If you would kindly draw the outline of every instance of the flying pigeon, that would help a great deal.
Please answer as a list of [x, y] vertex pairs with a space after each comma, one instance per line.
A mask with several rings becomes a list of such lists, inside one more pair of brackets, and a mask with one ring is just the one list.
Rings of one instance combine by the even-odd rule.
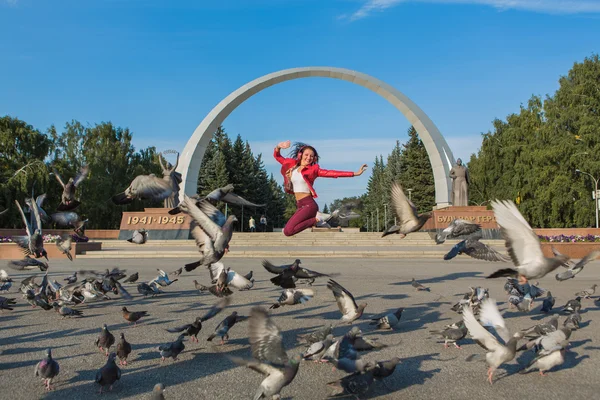
[[310, 300], [314, 295], [314, 291], [310, 289], [286, 289], [282, 291], [282, 292], [276, 303], [270, 306], [269, 309], [275, 309], [281, 307], [285, 305], [290, 305], [303, 304]]
[[217, 336], [221, 336], [221, 346], [226, 342], [224, 341], [229, 339], [229, 331], [236, 323], [241, 321], [246, 318], [237, 315], [239, 314], [235, 311], [224, 319], [215, 329], [214, 333], [210, 335], [206, 340], [211, 341]]
[[441, 244], [445, 242], [445, 240], [473, 234], [473, 233], [481, 231], [481, 225], [462, 219], [455, 219], [439, 234], [436, 235], [436, 244]]
[[362, 316], [364, 310], [368, 303], [364, 303], [357, 305], [354, 298], [351, 293], [334, 280], [330, 279], [327, 284], [328, 289], [332, 291], [337, 303], [339, 309], [342, 314], [341, 321], [349, 323], [349, 324], [358, 319]]
[[[565, 271], [555, 275], [556, 280], [562, 281], [574, 278], [577, 274], [581, 272], [586, 264], [594, 260], [600, 256], [600, 251], [592, 251], [575, 264], [570, 265], [567, 261], [563, 266], [570, 268]], [[552, 251], [556, 257], [562, 257], [567, 258], [567, 257], [558, 252], [553, 246]]]
[[432, 215], [431, 213], [427, 213], [419, 215], [415, 206], [405, 195], [402, 188], [399, 183], [393, 181], [391, 189], [391, 204], [398, 221], [398, 225], [394, 225], [387, 229], [382, 235], [382, 237], [392, 234], [399, 234], [401, 238], [403, 238], [410, 233], [419, 231]]
[[80, 205], [79, 201], [75, 199], [75, 193], [77, 188], [81, 183], [87, 176], [89, 172], [89, 166], [85, 166], [81, 168], [79, 173], [74, 178], [70, 178], [65, 185], [62, 180], [59, 174], [54, 169], [53, 172], [55, 177], [59, 183], [63, 188], [63, 192], [61, 196], [61, 202], [58, 207], [57, 206], [58, 211], [68, 211], [74, 209]]
[[28, 222], [18, 201], [14, 200], [20, 213], [26, 229], [26, 237], [13, 237], [14, 242], [22, 248], [25, 255], [28, 256], [33, 256], [37, 258], [45, 257], [48, 261], [47, 253], [43, 246], [44, 244], [42, 233], [42, 225], [40, 215], [35, 201], [32, 202], [32, 209], [34, 217], [31, 226]]
[[61, 238], [56, 241], [56, 245], [59, 250], [62, 254], [65, 254], [70, 261], [73, 261], [73, 257], [71, 253], [72, 244], [72, 240], [71, 236], [67, 236], [66, 238]]
[[444, 256], [444, 260], [449, 260], [461, 254], [465, 254], [476, 259], [488, 261], [500, 261], [504, 262], [509, 261], [509, 259], [489, 246], [479, 241], [479, 238], [468, 238], [453, 246], [451, 250]]
[[166, 180], [158, 177], [153, 174], [148, 175], [140, 175], [136, 176], [129, 186], [124, 192], [114, 195], [112, 198], [113, 203], [117, 205], [123, 205], [132, 203], [134, 199], [160, 201], [170, 196], [173, 192], [173, 188], [169, 180]]
[[202, 317], [197, 317], [193, 323], [184, 325], [179, 327], [171, 328], [167, 329], [168, 332], [174, 333], [183, 332], [182, 335], [186, 336], [190, 336], [190, 340], [198, 342], [197, 336], [202, 328]]

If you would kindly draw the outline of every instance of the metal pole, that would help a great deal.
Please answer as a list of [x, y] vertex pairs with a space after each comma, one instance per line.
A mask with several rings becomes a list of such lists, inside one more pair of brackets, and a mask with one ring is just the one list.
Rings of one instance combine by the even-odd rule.
[[379, 219], [379, 208], [376, 209], [377, 226], [377, 232], [381, 231], [380, 230]]
[[367, 216], [366, 221], [366, 227], [368, 233], [369, 231], [369, 221]]
[[373, 213], [371, 213], [371, 230], [374, 231], [373, 215]]
[[242, 205], [242, 216], [241, 231], [242, 232], [244, 231], [243, 227], [244, 223], [244, 205]]
[[599, 224], [599, 212], [598, 207], [599, 209], [598, 203], [599, 199], [598, 198], [598, 180], [594, 179], [595, 183], [595, 206], [596, 216], [596, 227], [598, 230]]
[[387, 204], [384, 204], [384, 230], [387, 230]]

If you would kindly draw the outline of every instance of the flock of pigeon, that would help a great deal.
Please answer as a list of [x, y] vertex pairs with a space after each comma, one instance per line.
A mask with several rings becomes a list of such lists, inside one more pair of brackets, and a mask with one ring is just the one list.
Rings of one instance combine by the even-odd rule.
[[[391, 375], [401, 360], [397, 358], [373, 362], [362, 359], [359, 352], [380, 349], [386, 346], [364, 336], [358, 327], [352, 327], [342, 337], [334, 338], [333, 328], [343, 324], [349, 325], [363, 317], [367, 303], [357, 304], [352, 294], [333, 278], [340, 274], [324, 274], [303, 267], [297, 258], [292, 264], [277, 266], [264, 259], [262, 265], [272, 276], [270, 283], [283, 289], [279, 298], [268, 309], [258, 306], [252, 308], [248, 317], [234, 311], [219, 323], [207, 340], [219, 337], [221, 345], [226, 345], [231, 329], [239, 322], [247, 320], [252, 358], [228, 357], [235, 363], [262, 374], [264, 378], [253, 399], [280, 398], [281, 391], [293, 381], [303, 360], [328, 362], [349, 375], [329, 383], [334, 396], [365, 394], [374, 383]], [[143, 296], [160, 296], [164, 289], [198, 267], [205, 267], [209, 274], [210, 286], [193, 281], [197, 289], [217, 297], [215, 304], [204, 315], [187, 324], [166, 330], [179, 335], [174, 341], [157, 347], [162, 361], [171, 357], [174, 362], [185, 347], [185, 337], [197, 342], [203, 323], [213, 318], [229, 306], [235, 289], [239, 292], [252, 290], [255, 282], [251, 271], [243, 276], [220, 262], [228, 250], [236, 217], [223, 215], [215, 206], [218, 201], [253, 204], [233, 193], [233, 186], [229, 185], [206, 196], [185, 197], [169, 214], [185, 213], [191, 217], [190, 230], [200, 253], [198, 260], [170, 273], [160, 270], [155, 278], [148, 282], [138, 282], [138, 273], [128, 275], [116, 268], [102, 272], [81, 270], [66, 278], [64, 284], [48, 279], [48, 264], [39, 262], [38, 258], [47, 257], [41, 237], [42, 222], [57, 221], [62, 217], [48, 216], [41, 207], [43, 200], [26, 199], [33, 225], [18, 204], [28, 235], [18, 241], [26, 255], [26, 261], [7, 263], [10, 268], [21, 270], [33, 266], [45, 273], [39, 285], [35, 275], [22, 281], [19, 290], [32, 307], [54, 310], [64, 318], [81, 316], [87, 303], [110, 298], [113, 294], [129, 300], [133, 297], [123, 285], [134, 284]], [[445, 348], [449, 343], [460, 349], [460, 342], [468, 336], [485, 349], [490, 385], [496, 368], [514, 359], [518, 351], [531, 350], [537, 355], [522, 369], [523, 373], [536, 369], [542, 374], [563, 362], [571, 331], [580, 328], [582, 301], [595, 293], [596, 285], [579, 293], [562, 308], [568, 315], [561, 328], [557, 315], [546, 322], [520, 330], [511, 335], [487, 288], [472, 287], [452, 309], [463, 316], [460, 321], [429, 332], [443, 339]], [[558, 281], [574, 278], [588, 262], [595, 259], [600, 253], [596, 250], [575, 264], [560, 253], [551, 258], [544, 256], [537, 236], [511, 201], [494, 201], [492, 206], [505, 241], [509, 258], [480, 242], [481, 230], [479, 225], [463, 220], [455, 220], [435, 238], [438, 244], [450, 239], [465, 236], [443, 259], [450, 259], [461, 253], [486, 261], [513, 262], [515, 268], [502, 268], [487, 278], [507, 277], [505, 288], [510, 306], [526, 314], [530, 311], [535, 299], [544, 295], [542, 312], [549, 312], [555, 304], [550, 291], [529, 282], [560, 268], [566, 269], [555, 276]], [[313, 282], [325, 278], [341, 314], [339, 322], [299, 336], [298, 341], [307, 347], [301, 354], [289, 356], [284, 347], [281, 333], [270, 310], [303, 304], [314, 298]], [[118, 343], [105, 323], [94, 345], [107, 357], [106, 364], [98, 370], [95, 380], [102, 390], [118, 381], [133, 347], [121, 332]], [[398, 183], [391, 187], [391, 203], [398, 222], [382, 235], [398, 234], [403, 237], [422, 228], [430, 214], [419, 214]], [[125, 204], [136, 199], [164, 199], [172, 192], [162, 179], [150, 176], [137, 176], [124, 192], [113, 197], [115, 204]], [[65, 185], [59, 208], [62, 213], [69, 212], [80, 203], [75, 198], [75, 190], [88, 173], [86, 167]], [[35, 375], [43, 378], [46, 390], [52, 390], [51, 382], [61, 371], [49, 348], [45, 358], [35, 366]], [[371, 323], [376, 329], [391, 330], [401, 321], [403, 307], [394, 312], [373, 317]], [[142, 323], [148, 312], [122, 307], [123, 319], [130, 323]], [[0, 290], [9, 291], [13, 281], [5, 270], [0, 271]], [[148, 243], [147, 231], [136, 231], [130, 241], [137, 244]], [[77, 235], [83, 235], [85, 222], [77, 218], [69, 223]], [[0, 310], [11, 310], [17, 299], [0, 297]], [[164, 399], [164, 385], [158, 383], [152, 393], [152, 399]], [[413, 279], [411, 285], [417, 291], [430, 289]]]

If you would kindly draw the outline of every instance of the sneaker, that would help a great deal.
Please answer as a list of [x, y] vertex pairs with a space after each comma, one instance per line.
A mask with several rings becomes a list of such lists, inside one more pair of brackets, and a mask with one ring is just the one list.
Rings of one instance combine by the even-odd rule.
[[324, 214], [320, 212], [317, 212], [316, 218], [316, 222], [317, 224], [322, 223], [326, 221], [324, 217]]

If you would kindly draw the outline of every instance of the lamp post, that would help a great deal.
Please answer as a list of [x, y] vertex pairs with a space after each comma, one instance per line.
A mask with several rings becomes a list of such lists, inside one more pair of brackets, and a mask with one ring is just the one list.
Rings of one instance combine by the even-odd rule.
[[410, 202], [412, 200], [411, 196], [412, 192], [414, 189], [407, 189], [407, 190], [409, 194], [409, 198]]
[[384, 206], [384, 230], [387, 230], [387, 204], [382, 205]]
[[598, 184], [599, 180], [595, 178], [590, 173], [584, 172], [578, 169], [574, 170], [578, 173], [581, 173], [590, 176], [593, 181], [594, 181], [595, 185], [595, 189], [593, 199], [594, 197], [595, 204], [596, 224], [596, 228], [600, 227], [599, 226], [599, 217], [598, 212], [599, 214], [598, 205]]
[[377, 208], [376, 211], [377, 227], [377, 232], [379, 232], [380, 231], [379, 226], [379, 208]]

